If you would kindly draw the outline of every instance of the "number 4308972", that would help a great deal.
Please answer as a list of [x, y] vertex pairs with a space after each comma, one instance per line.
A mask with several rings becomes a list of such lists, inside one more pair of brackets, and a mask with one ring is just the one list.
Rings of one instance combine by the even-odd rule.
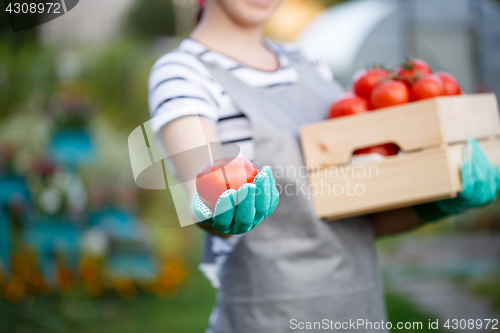
[[[445, 328], [454, 330], [461, 329], [481, 329], [484, 325], [484, 329], [498, 329], [498, 319], [476, 319], [478, 320], [471, 319], [465, 320], [467, 319], [451, 319], [453, 320], [448, 319], [444, 325]], [[484, 320], [484, 324], [483, 323]]]
[[61, 4], [59, 3], [50, 3], [45, 3], [9, 3], [6, 9], [6, 12], [17, 14], [22, 13], [33, 13], [31, 14], [38, 13], [53, 13], [60, 14]]

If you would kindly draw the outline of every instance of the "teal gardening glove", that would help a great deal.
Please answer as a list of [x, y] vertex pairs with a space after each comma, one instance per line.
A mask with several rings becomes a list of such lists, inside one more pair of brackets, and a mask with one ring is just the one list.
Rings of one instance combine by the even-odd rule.
[[500, 174], [499, 167], [491, 164], [479, 145], [475, 139], [469, 139], [464, 149], [464, 163], [461, 169], [461, 176], [463, 187], [463, 191], [455, 198], [443, 200], [415, 206], [415, 211], [420, 218], [426, 221], [431, 222], [437, 221], [445, 217], [452, 215], [460, 214], [469, 209], [488, 205], [495, 200], [497, 195], [500, 190]]
[[271, 168], [266, 165], [255, 177], [253, 183], [248, 183], [241, 186], [238, 190], [230, 189], [226, 191], [220, 196], [215, 208], [215, 212], [205, 205], [197, 193], [193, 197], [192, 201], [193, 211], [199, 223], [211, 225], [213, 229], [221, 233], [228, 234], [241, 234], [251, 230], [274, 211], [279, 201], [279, 194], [275, 184], [275, 180]]

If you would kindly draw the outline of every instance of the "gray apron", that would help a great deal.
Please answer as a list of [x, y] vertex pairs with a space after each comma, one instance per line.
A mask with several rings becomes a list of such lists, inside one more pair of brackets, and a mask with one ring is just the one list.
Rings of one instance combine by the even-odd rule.
[[[274, 213], [253, 230], [244, 235], [221, 269], [220, 277], [221, 283], [218, 298], [218, 314], [212, 329], [214, 333], [278, 333], [301, 330], [294, 328], [294, 318], [297, 322], [321, 322], [325, 319], [332, 322], [347, 322], [362, 319], [373, 322], [386, 321], [382, 286], [374, 249], [374, 225], [366, 216], [326, 222], [315, 217], [311, 201], [308, 196], [306, 172], [298, 138], [300, 125], [327, 119], [328, 106], [343, 90], [337, 82], [326, 82], [306, 60], [299, 56], [285, 53], [302, 77], [298, 83], [276, 91], [251, 87], [234, 77], [231, 73], [214, 63], [204, 63], [241, 110], [251, 120], [255, 147], [255, 162], [258, 168], [267, 165], [272, 166], [278, 188], [282, 190], [279, 204]], [[357, 331], [371, 331], [362, 326]]]

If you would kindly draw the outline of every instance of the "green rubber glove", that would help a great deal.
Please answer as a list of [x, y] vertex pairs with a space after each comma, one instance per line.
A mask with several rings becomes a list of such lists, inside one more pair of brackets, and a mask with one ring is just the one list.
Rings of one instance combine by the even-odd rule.
[[500, 189], [500, 175], [499, 166], [491, 164], [479, 145], [475, 139], [469, 139], [464, 149], [464, 163], [461, 170], [461, 176], [463, 187], [463, 191], [455, 198], [443, 200], [415, 206], [415, 211], [419, 217], [428, 222], [433, 222], [448, 216], [453, 215], [460, 214], [469, 209], [488, 205], [495, 200]]
[[230, 189], [226, 191], [220, 196], [215, 208], [215, 213], [207, 206], [203, 202], [197, 193], [194, 195], [192, 204], [195, 216], [200, 223], [211, 225], [213, 229], [221, 233], [234, 235], [248, 232], [254, 228], [274, 211], [279, 201], [279, 194], [275, 184], [275, 180], [271, 168], [266, 165], [255, 177], [253, 183], [244, 184], [238, 190]]

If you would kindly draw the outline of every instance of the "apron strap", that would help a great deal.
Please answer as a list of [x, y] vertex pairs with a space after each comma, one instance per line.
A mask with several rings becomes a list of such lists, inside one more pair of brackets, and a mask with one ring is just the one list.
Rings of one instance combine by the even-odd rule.
[[341, 94], [346, 90], [335, 80], [327, 81], [322, 77], [307, 58], [300, 52], [292, 52], [283, 48], [282, 46], [275, 44], [279, 52], [281, 52], [292, 64], [299, 72], [302, 80], [306, 85], [327, 101], [332, 102]]

